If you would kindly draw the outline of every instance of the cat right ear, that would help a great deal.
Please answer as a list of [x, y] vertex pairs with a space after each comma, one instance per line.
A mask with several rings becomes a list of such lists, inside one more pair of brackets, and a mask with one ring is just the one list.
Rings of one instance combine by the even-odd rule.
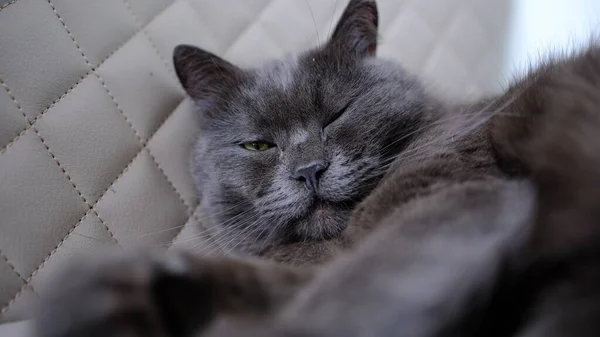
[[174, 49], [173, 60], [175, 70], [181, 84], [189, 96], [195, 100], [209, 100], [218, 97], [238, 84], [243, 74], [241, 69], [219, 57], [211, 53], [193, 46], [187, 45], [179, 45]]
[[351, 0], [344, 11], [327, 46], [339, 53], [355, 55], [359, 58], [370, 56], [375, 56], [377, 44], [378, 28], [378, 12], [375, 0]]

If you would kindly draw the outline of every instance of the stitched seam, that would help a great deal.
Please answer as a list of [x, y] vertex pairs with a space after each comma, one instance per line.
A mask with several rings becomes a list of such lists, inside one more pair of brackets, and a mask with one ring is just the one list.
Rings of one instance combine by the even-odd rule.
[[163, 57], [158, 48], [155, 44], [149, 32], [144, 29], [142, 29], [142, 31], [151, 45], [155, 52], [157, 56], [161, 59], [165, 66], [165, 67], [170, 74], [177, 80], [177, 83], [179, 83], [179, 79], [176, 76], [174, 72], [169, 65], [168, 61]]
[[[16, 106], [26, 120], [30, 127], [36, 134], [42, 144], [58, 166], [84, 203], [88, 206], [88, 210], [84, 215], [73, 227], [59, 243], [49, 254], [42, 263], [34, 271], [31, 276], [26, 279], [23, 287], [19, 290], [8, 304], [0, 310], [0, 316], [4, 314], [12, 305], [21, 293], [30, 286], [33, 293], [37, 295], [33, 287], [28, 283], [31, 279], [64, 242], [79, 225], [85, 216], [89, 213], [94, 213], [118, 246], [119, 244], [113, 234], [103, 220], [93, 208], [93, 206], [88, 202], [59, 161], [53, 153], [37, 129], [27, 117], [20, 104], [8, 86], [2, 81], [1, 83]], [[61, 21], [64, 26], [64, 22], [61, 19]], [[51, 4], [50, 0], [47, 1]]]
[[[71, 87], [68, 91], [63, 94], [46, 108], [42, 112], [34, 118], [33, 123], [34, 124], [45, 114], [54, 106], [60, 102], [63, 99], [73, 90], [83, 82], [89, 75], [93, 74], [93, 70], [89, 70], [83, 77], [79, 79], [77, 83]], [[117, 52], [120, 50], [138, 34], [142, 29], [138, 30], [122, 44], [113, 51], [101, 61], [95, 69], [99, 68], [106, 62]], [[6, 145], [0, 150], [0, 155], [5, 152], [8, 147], [12, 145], [24, 134], [31, 128], [30, 123], [21, 133], [14, 138]], [[167, 7], [154, 16], [144, 27], [148, 26], [155, 19], [173, 5]], [[13, 3], [17, 1], [15, 0]]]
[[188, 211], [188, 214], [191, 214], [192, 210], [192, 206], [188, 204], [188, 203], [183, 197], [180, 192], [176, 189], [173, 183], [169, 178], [152, 153], [149, 147], [147, 147], [147, 150], [149, 155], [153, 161], [160, 172], [161, 172], [172, 189], [176, 194], [180, 201]]
[[109, 58], [124, 46], [142, 31], [142, 29], [146, 28], [149, 25], [158, 17], [168, 10], [174, 3], [165, 8], [159, 12], [149, 20], [147, 24], [140, 28], [140, 26], [129, 39], [118, 47], [117, 49], [110, 53], [107, 57], [102, 60], [96, 68], [100, 68]]
[[7, 256], [3, 254], [1, 250], [0, 251], [0, 258], [4, 260], [8, 265], [10, 268], [19, 278], [24, 284], [28, 284], [28, 282], [16, 269], [14, 265], [14, 264], [9, 261]]
[[[35, 295], [39, 298], [30, 284], [31, 280], [63, 244], [66, 240], [79, 226], [84, 219], [90, 214], [94, 214], [100, 219], [99, 215], [95, 209], [89, 209], [82, 217], [50, 253], [36, 269], [32, 272], [31, 276], [24, 280], [25, 284], [21, 287], [13, 297], [0, 311], [0, 318], [9, 309], [23, 292], [29, 287]], [[127, 172], [131, 165], [143, 150], [143, 148], [130, 162], [119, 176], [106, 190], [105, 193]], [[186, 226], [185, 225], [192, 217], [198, 221], [199, 221], [193, 213], [185, 221], [183, 226], [171, 242], [169, 246], [172, 246], [175, 240], [181, 233]], [[102, 196], [94, 206], [94, 208], [97, 204], [105, 195], [104, 193]], [[196, 206], [200, 208], [200, 205]]]
[[27, 117], [22, 108], [20, 104], [10, 89], [2, 79], [0, 79], [0, 86], [1, 84], [11, 99], [14, 104], [25, 119], [28, 121]]
[[[33, 278], [51, 257], [66, 240], [89, 214], [92, 213], [100, 219], [100, 217], [95, 208], [100, 201], [105, 197], [107, 192], [120, 180], [129, 169], [137, 157], [143, 152], [146, 147], [144, 145], [125, 167], [117, 177], [113, 181], [102, 193], [101, 197], [94, 204], [92, 208], [88, 210], [50, 253], [46, 257], [41, 264], [36, 267], [31, 276], [27, 278], [28, 283]], [[0, 316], [4, 314], [14, 302], [27, 287], [24, 285], [14, 296], [5, 307], [0, 310]], [[151, 139], [173, 114], [175, 110], [174, 109], [152, 134], [150, 138]], [[189, 221], [189, 216], [186, 221]]]
[[[252, 22], [245, 27], [242, 31], [229, 45], [226, 49], [221, 55], [221, 56], [225, 57], [226, 55], [237, 42], [239, 42], [252, 26], [257, 24], [260, 21], [256, 20], [257, 21], [253, 20]], [[269, 3], [262, 8], [260, 10], [255, 17], [258, 18], [262, 17], [270, 5]], [[198, 17], [200, 18], [199, 10], [192, 4], [188, 0], [187, 2], [189, 7], [191, 7]], [[179, 0], [182, 1], [182, 2], [187, 0]], [[271, 40], [273, 40], [272, 37]]]
[[91, 70], [85, 74], [72, 86], [64, 93], [58, 98], [54, 101], [45, 109], [37, 116], [34, 118], [33, 123], [37, 122], [42, 116], [55, 106], [71, 92], [76, 88], [87, 78], [92, 74]]
[[[232, 41], [226, 49], [221, 56], [225, 57], [226, 55], [236, 43], [238, 43], [248, 32], [251, 27], [258, 24], [262, 24], [261, 20], [254, 20], [249, 24], [248, 24], [240, 34], [236, 37], [234, 41]], [[270, 6], [270, 4], [267, 4], [257, 13], [256, 18], [261, 18]], [[188, 4], [194, 11], [198, 17], [200, 17], [199, 10], [192, 4], [188, 0]], [[271, 41], [276, 42], [270, 37]], [[186, 0], [180, 0], [185, 2]], [[278, 45], [277, 47], [281, 49]], [[274, 44], [277, 45], [277, 43]]]
[[[98, 79], [118, 110], [138, 139], [138, 140], [142, 146], [146, 146], [146, 143], [134, 127], [131, 122], [127, 117], [114, 96], [106, 85], [104, 79], [95, 71], [95, 67], [91, 64], [78, 43], [77, 42], [64, 21], [58, 13], [50, 0], [47, 0], [59, 20], [84, 59], [87, 64], [92, 70], [94, 74]], [[148, 153], [158, 169], [163, 175], [172, 189], [175, 193], [180, 201], [189, 213], [191, 207], [187, 203], [182, 196], [177, 190], [162, 168], [158, 163], [156, 159], [148, 148]], [[100, 221], [104, 224], [104, 221], [99, 217]], [[86, 200], [86, 204], [90, 204]], [[76, 187], [73, 182], [73, 187]], [[71, 181], [70, 176], [69, 179]]]
[[[456, 21], [457, 15], [463, 8], [455, 9], [450, 18], [444, 25], [443, 34], [436, 38], [436, 42], [427, 51], [426, 55], [428, 55], [422, 62], [418, 67], [421, 73], [425, 73], [430, 70], [432, 66], [431, 61], [435, 55], [441, 51], [443, 47], [442, 42], [448, 40], [451, 30], [452, 26]], [[420, 17], [420, 22], [427, 26], [431, 31], [431, 24], [425, 20]]]
[[[0, 316], [4, 314], [14, 302], [19, 294], [26, 289], [30, 287], [33, 293], [37, 296], [37, 294], [34, 289], [29, 283], [29, 279], [23, 280], [23, 278], [16, 270], [13, 265], [9, 262], [7, 258], [3, 256], [3, 257], [7, 262], [11, 268], [19, 277], [19, 278], [24, 281], [24, 284], [17, 293], [17, 295], [10, 300], [5, 307], [0, 310]], [[0, 83], [7, 93], [11, 99], [13, 103], [21, 113], [28, 123], [30, 123], [25, 114], [20, 104], [8, 86], [0, 79]]]
[[[92, 207], [93, 207], [84, 196], [61, 163], [51, 150], [49, 146], [45, 141], [45, 140], [33, 123], [27, 119], [27, 121], [31, 126], [31, 128], [36, 134], [47, 151], [54, 160], [68, 180], [79, 196], [84, 202], [91, 211]], [[69, 36], [73, 41], [75, 45], [83, 57], [85, 61], [90, 67], [93, 73], [94, 70], [89, 61], [68, 29], [65, 23], [56, 10], [54, 6], [50, 0], [48, 2], [56, 16], [66, 30]], [[105, 223], [104, 220], [98, 217], [100, 221], [114, 240], [118, 243], [112, 232], [108, 228]]]
[[81, 223], [92, 211], [90, 208], [80, 219], [68, 232], [44, 259], [41, 264], [37, 266], [30, 276], [26, 280], [26, 284], [22, 286], [8, 303], [0, 311], [0, 316], [2, 316], [11, 306], [21, 294], [29, 286], [33, 292], [33, 288], [29, 283], [32, 279], [54, 254], [63, 244], [70, 235]]
[[[122, 171], [104, 191], [101, 196], [88, 210], [50, 253], [46, 257], [42, 263], [38, 266], [26, 280], [29, 282], [39, 271], [65, 241], [81, 223], [85, 217], [91, 213], [95, 215], [104, 226], [113, 239], [118, 245], [118, 242], [108, 227], [101, 218], [95, 208], [95, 207], [106, 195], [108, 191], [128, 170], [139, 155], [146, 149], [151, 158], [152, 158], [159, 169], [165, 176], [168, 182], [179, 197], [184, 206], [189, 209], [190, 209], [181, 196], [175, 189], [173, 185], [158, 164], [153, 156], [147, 148], [147, 145], [156, 134], [172, 115], [177, 108], [168, 114], [156, 129], [151, 133], [148, 142], [142, 142], [142, 147], [140, 150], [126, 166]], [[29, 287], [33, 290], [32, 286], [25, 284], [14, 296], [8, 303], [7, 305], [0, 310], [0, 316], [2, 316], [11, 306], [22, 293], [24, 291]], [[24, 116], [30, 125], [30, 128], [34, 128], [32, 123], [27, 119], [25, 114], [20, 105], [6, 84], [0, 81], [19, 110]], [[155, 18], [170, 7], [169, 6], [155, 16]], [[184, 224], [191, 218], [192, 214], [190, 214]], [[85, 199], [76, 188], [76, 190], [85, 201]], [[42, 140], [38, 132], [38, 136], [41, 142]], [[22, 132], [23, 135], [29, 128]], [[91, 66], [92, 70], [87, 74], [94, 72]], [[131, 127], [135, 134], [136, 130]], [[49, 153], [49, 148], [46, 147]], [[59, 14], [55, 12], [57, 16]], [[89, 206], [89, 203], [85, 203]], [[182, 103], [180, 102], [178, 106]]]
[[179, 82], [177, 77], [176, 77], [174, 72], [169, 66], [168, 61], [164, 58], [155, 44], [150, 34], [146, 29], [150, 25], [142, 25], [141, 21], [138, 17], [134, 12], [128, 0], [122, 0], [129, 13], [132, 17], [135, 23], [139, 30], [143, 32], [149, 42], [157, 55], [162, 61], [165, 65], [169, 73], [174, 76], [178, 83]]
[[200, 223], [201, 221], [196, 215], [197, 210], [201, 207], [201, 203], [199, 203], [192, 212], [191, 214], [186, 221], [183, 226], [182, 226], [174, 237], [168, 247], [172, 247], [176, 242], [176, 241], [181, 234], [185, 228], [187, 223], [190, 219], [194, 220]]
[[[85, 203], [89, 210], [91, 210], [93, 206], [83, 195], [72, 179], [71, 177], [55, 155], [53, 153], [36, 127], [32, 126], [32, 130], [35, 132], [42, 144], [63, 173], [84, 203]], [[103, 226], [107, 229], [108, 232], [118, 245], [118, 242], [111, 231], [108, 228], [104, 221], [99, 217], [98, 217]]]
[[[86, 212], [82, 217], [76, 224], [71, 231], [69, 231], [59, 244], [34, 271], [32, 275], [28, 279], [30, 280], [37, 272], [62, 244], [67, 238], [79, 225], [88, 214], [93, 211], [94, 215], [98, 216], [96, 209], [97, 204], [105, 197], [107, 192], [122, 178], [129, 169], [135, 160], [146, 148], [144, 145], [125, 167], [117, 177], [113, 181], [102, 193], [101, 197], [96, 201], [91, 209]], [[150, 139], [152, 139], [156, 134], [169, 119], [173, 116], [176, 109], [174, 109], [162, 122], [152, 133]], [[24, 287], [20, 290], [22, 291], [27, 287]], [[15, 296], [15, 299], [19, 294], [18, 292]], [[186, 223], [189, 219], [189, 216], [186, 221]]]
[[[7, 149], [9, 147], [14, 143], [27, 131], [32, 128], [35, 123], [53, 107], [84, 81], [92, 72], [91, 70], [82, 77], [70, 88], [62, 95], [52, 103], [31, 121], [24, 113], [24, 117], [27, 119], [28, 123], [27, 127], [18, 135], [14, 138], [6, 145], [0, 150], [0, 154], [4, 153]], [[4, 83], [3, 86], [8, 87]]]
[[0, 6], [0, 11], [6, 8], [10, 5], [15, 3], [19, 0], [11, 0], [6, 3], [1, 5]]
[[[73, 181], [71, 177], [53, 153], [36, 127], [29, 121], [20, 104], [8, 86], [4, 82], [0, 80], [1, 85], [3, 86], [15, 105], [29, 124], [31, 129], [35, 132], [40, 141], [50, 155], [68, 180], [79, 196], [88, 207], [89, 210], [92, 210], [93, 206], [86, 199]], [[105, 228], [118, 246], [119, 244], [114, 235], [110, 230], [101, 217], [96, 213], [99, 220]]]
[[162, 127], [170, 118], [174, 113], [175, 109], [170, 113], [169, 113], [165, 119], [161, 123], [151, 134], [150, 140], [141, 148], [126, 166], [121, 172], [113, 181], [102, 193], [100, 198], [96, 202], [93, 206], [95, 207], [105, 196], [108, 191], [129, 169], [135, 160], [143, 151], [147, 149], [147, 145], [150, 141]]
[[[177, 190], [172, 182], [169, 178], [166, 173], [159, 164], [155, 157], [151, 152], [148, 146], [148, 141], [144, 141], [139, 134], [135, 129], [132, 124], [126, 116], [118, 103], [108, 88], [105, 84], [102, 78], [97, 74], [96, 75], [101, 83], [105, 90], [112, 100], [114, 104], [129, 126], [136, 136], [142, 147], [147, 149], [148, 154], [156, 166], [170, 186], [175, 193], [179, 200], [188, 211], [189, 213], [191, 208], [182, 196]], [[165, 119], [165, 120], [169, 117], [170, 113]]]
[[84, 53], [78, 42], [75, 39], [71, 32], [66, 25], [66, 24], [62, 18], [58, 13], [56, 9], [51, 0], [47, 0], [53, 11], [58, 19], [61, 23], [65, 29], [68, 35], [73, 42], [83, 58], [89, 67], [93, 70], [94, 70], [94, 66], [92, 66], [90, 62]]
[[4, 148], [0, 150], [0, 155], [2, 154], [19, 139], [31, 128], [31, 124], [27, 124], [27, 127], [11, 140]]
[[[91, 210], [93, 207], [86, 199], [73, 181], [71, 177], [53, 153], [36, 127], [27, 118], [20, 104], [8, 86], [4, 82], [0, 82], [5, 89], [15, 105], [29, 124], [30, 124], [31, 128], [36, 134], [39, 140], [46, 149], [49, 154], [53, 159], [65, 176], [75, 190], [78, 195], [88, 207]], [[117, 241], [102, 219], [98, 217], [100, 221], [106, 228], [110, 235]]]
[[35, 296], [39, 298], [39, 295], [36, 294], [32, 286], [28, 283], [25, 283], [19, 290], [16, 294], [0, 311], [0, 317], [1, 317], [6, 313], [18, 298], [27, 288], [31, 289]]

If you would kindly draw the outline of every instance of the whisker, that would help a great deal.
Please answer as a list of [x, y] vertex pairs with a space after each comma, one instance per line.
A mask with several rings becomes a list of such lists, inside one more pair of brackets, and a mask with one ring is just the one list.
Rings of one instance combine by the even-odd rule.
[[85, 235], [75, 232], [71, 233], [74, 235], [75, 235], [89, 239], [100, 242], [104, 243], [108, 243], [108, 241], [97, 238], [96, 238], [89, 236]]
[[329, 27], [328, 32], [328, 36], [331, 36], [332, 32], [333, 23], [335, 18], [336, 8], [337, 10], [337, 4], [338, 0], [335, 0], [333, 11], [331, 18]]
[[[395, 145], [399, 142], [426, 129], [430, 128], [434, 126], [438, 126], [451, 121], [458, 119], [465, 118], [465, 115], [461, 113], [457, 113], [456, 115], [448, 116], [444, 117], [433, 122], [423, 126], [403, 136], [382, 148], [381, 151], [383, 152], [391, 147]], [[473, 117], [476, 118], [478, 113], [483, 111], [487, 111], [492, 106], [497, 103], [497, 100], [493, 100], [484, 107], [477, 112], [473, 112]], [[499, 108], [501, 111], [502, 107]]]
[[[247, 227], [247, 228], [251, 229], [247, 231], [249, 233], [240, 240], [224, 254], [229, 254], [234, 251], [234, 249], [242, 243], [246, 241], [246, 239], [257, 232], [260, 227], [255, 227], [253, 230], [254, 225], [259, 221], [257, 220]], [[239, 235], [234, 238], [225, 244], [225, 246], [230, 243], [235, 241], [240, 235]], [[260, 233], [258, 237], [257, 235], [257, 239], [260, 235]], [[265, 229], [267, 228], [265, 225]]]
[[[190, 216], [190, 221], [183, 225], [178, 226], [174, 226], [169, 228], [141, 234], [127, 235], [121, 237], [143, 237], [152, 235], [156, 235], [162, 233], [182, 228], [189, 224], [200, 223], [203, 221], [207, 220], [211, 217], [207, 216], [202, 218], [198, 218], [194, 215]], [[224, 213], [242, 205], [245, 202], [240, 202], [230, 207], [215, 213], [212, 215], [216, 215]]]
[[310, 12], [313, 22], [315, 30], [317, 37], [318, 44], [321, 45], [318, 28], [317, 26], [315, 17], [311, 7], [308, 1], [309, 0], [305, 0], [305, 2]]
[[[420, 146], [400, 153], [397, 157], [405, 155], [408, 153], [415, 152], [428, 146], [432, 145], [436, 142], [444, 141], [445, 142], [457, 136], [469, 134], [478, 127], [492, 118], [499, 115], [504, 114], [508, 116], [515, 115], [515, 114], [506, 113], [504, 110], [520, 97], [532, 84], [530, 84], [514, 95], [500, 106], [490, 112], [489, 109], [501, 99], [502, 97], [498, 99], [490, 101], [486, 106], [471, 114], [465, 123], [467, 125], [481, 117], [486, 113], [490, 113], [490, 115], [476, 123], [472, 127], [465, 129], [460, 129], [456, 133], [448, 135], [445, 139], [436, 138], [431, 141]], [[429, 127], [450, 121], [456, 117], [464, 117], [463, 113], [458, 115], [441, 119], [424, 127]], [[404, 136], [401, 138], [405, 138], [408, 136]]]
[[[268, 226], [264, 226], [264, 227], [261, 232], [257, 235], [253, 242], [249, 245], [249, 249], [252, 249], [260, 236], [269, 228]], [[271, 233], [275, 233], [275, 229], [279, 226], [277, 225], [273, 231], [271, 231]]]
[[[175, 242], [173, 242], [174, 245], [192, 241], [200, 240], [208, 238], [217, 239], [224, 234], [222, 233], [227, 230], [223, 228], [223, 225], [227, 224], [236, 220], [236, 219], [249, 213], [253, 210], [249, 209], [245, 211], [238, 214], [233, 217], [226, 220], [216, 226], [211, 226], [211, 229], [219, 231], [216, 234], [210, 231], [206, 230], [203, 232], [192, 236], [185, 239], [178, 240]], [[239, 228], [240, 224], [237, 224], [226, 229], [232, 231]]]
[[[382, 147], [382, 152], [411, 136], [427, 129], [453, 122], [458, 119], [458, 123], [450, 124], [445, 128], [435, 129], [435, 135], [432, 139], [422, 138], [411, 144], [407, 150], [385, 159], [375, 167], [368, 167], [362, 170], [360, 179], [366, 183], [370, 179], [382, 175], [400, 158], [410, 164], [413, 161], [426, 158], [431, 153], [422, 150], [432, 146], [434, 154], [438, 153], [436, 145], [451, 146], [457, 138], [470, 134], [496, 116], [523, 117], [509, 111], [504, 110], [510, 107], [523, 93], [516, 93], [507, 99], [503, 97], [486, 103], [484, 107], [477, 109], [473, 106], [460, 108], [461, 111], [457, 114], [440, 115], [437, 120], [417, 128], [409, 133], [405, 134]], [[257, 244], [276, 243], [277, 236], [288, 223], [285, 216], [276, 214], [271, 219], [273, 226], [259, 223], [266, 218], [264, 213], [250, 213], [257, 207], [275, 204], [276, 213], [281, 213], [278, 207], [285, 206], [293, 208], [294, 204], [288, 204], [290, 197], [270, 186], [268, 192], [268, 196], [252, 202], [254, 207], [249, 208], [222, 222], [211, 227], [212, 230], [177, 242], [209, 240], [208, 244], [204, 241], [193, 245], [198, 254], [205, 252], [211, 254], [216, 252], [230, 254], [240, 247], [251, 249], [255, 248]], [[321, 42], [315, 17], [309, 2], [304, 0], [310, 11], [320, 45]], [[355, 184], [348, 193], [352, 195], [365, 186], [364, 184]], [[150, 235], [173, 230], [182, 226], [145, 234]], [[249, 178], [245, 182], [254, 182], [264, 178]], [[233, 209], [244, 203], [241, 202], [227, 210]], [[282, 196], [289, 198], [283, 201]], [[308, 237], [302, 237], [305, 242]], [[439, 153], [444, 150], [442, 146]], [[251, 239], [254, 234], [255, 238]]]
[[228, 234], [234, 232], [241, 228], [240, 233], [234, 235], [234, 237], [240, 236], [239, 235], [244, 232], [248, 229], [248, 224], [252, 222], [251, 226], [258, 220], [259, 220], [261, 216], [255, 215], [255, 217], [251, 217], [244, 219], [238, 224], [236, 224], [235, 229], [231, 229], [225, 230], [221, 228], [223, 230], [218, 237], [213, 238], [212, 243], [207, 245], [198, 251], [198, 254], [208, 249], [208, 254], [215, 252], [218, 248], [224, 249], [223, 243], [228, 243], [231, 238]]
[[[423, 158], [419, 156], [422, 154], [418, 151], [431, 146], [437, 143], [443, 143], [463, 134], [468, 134], [477, 128], [481, 125], [487, 122], [492, 118], [496, 116], [501, 115], [512, 117], [524, 117], [519, 115], [509, 113], [505, 114], [501, 113], [491, 112], [489, 116], [486, 116], [470, 127], [466, 129], [461, 133], [450, 134], [444, 139], [440, 139], [438, 138], [431, 141], [410, 149], [402, 152], [398, 154], [387, 159], [387, 163], [381, 165], [378, 169], [385, 171], [394, 164], [396, 159], [401, 158], [409, 163], [416, 159]], [[378, 176], [382, 172], [378, 172], [374, 175], [372, 177]], [[477, 119], [476, 116], [472, 119]]]

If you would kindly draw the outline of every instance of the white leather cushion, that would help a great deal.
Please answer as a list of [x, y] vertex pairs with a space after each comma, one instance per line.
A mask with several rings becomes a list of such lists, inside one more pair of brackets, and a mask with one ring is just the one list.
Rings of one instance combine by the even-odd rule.
[[[46, 283], [50, 275], [73, 256], [104, 248], [143, 245], [170, 247], [174, 241], [189, 247], [198, 247], [192, 228], [201, 221], [192, 181], [188, 173], [188, 152], [197, 131], [198, 120], [176, 79], [171, 61], [172, 48], [179, 43], [197, 44], [241, 65], [249, 65], [263, 59], [306, 49], [325, 39], [347, 1], [323, 0], [15, 0], [0, 3], [0, 320], [11, 321], [29, 317], [31, 304], [47, 292]], [[411, 70], [448, 92], [464, 95], [495, 90], [501, 57], [503, 31], [507, 10], [506, 1], [448, 0], [380, 1], [381, 19], [381, 54], [401, 61]]]

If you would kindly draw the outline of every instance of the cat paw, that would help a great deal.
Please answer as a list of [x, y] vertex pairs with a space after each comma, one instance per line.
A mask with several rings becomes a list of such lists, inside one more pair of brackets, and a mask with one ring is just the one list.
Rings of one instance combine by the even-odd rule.
[[183, 253], [163, 254], [141, 253], [120, 254], [74, 263], [57, 278], [49, 294], [42, 302], [36, 323], [36, 336], [43, 337], [108, 336], [144, 336], [151, 337], [174, 336], [185, 336], [199, 330], [215, 316], [217, 309], [215, 291], [216, 283], [210, 273], [210, 266], [203, 268], [203, 262]]

